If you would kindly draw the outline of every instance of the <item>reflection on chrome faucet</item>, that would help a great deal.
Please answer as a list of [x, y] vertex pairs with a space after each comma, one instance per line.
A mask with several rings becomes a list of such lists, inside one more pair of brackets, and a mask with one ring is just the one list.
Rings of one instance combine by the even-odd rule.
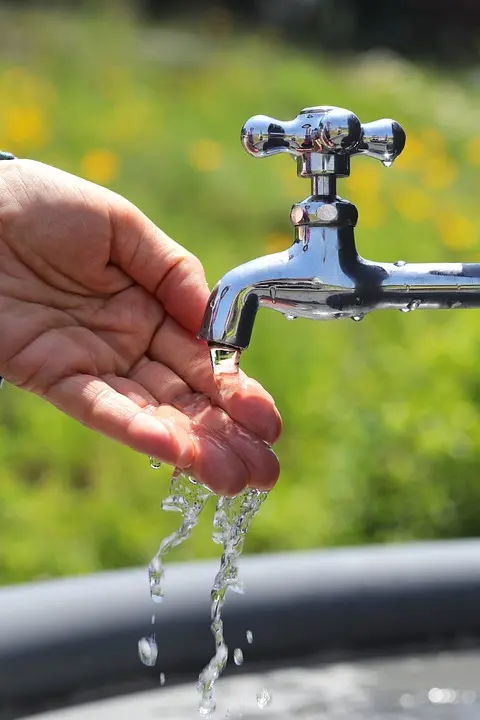
[[366, 155], [379, 160], [388, 168], [405, 147], [405, 132], [394, 120], [381, 120], [363, 125], [352, 112], [339, 108], [322, 106], [304, 109], [293, 121], [284, 122], [264, 116], [254, 116], [244, 124], [241, 135], [243, 147], [252, 157], [265, 157], [280, 153], [288, 153], [297, 159], [297, 175], [311, 179], [311, 195], [292, 207], [290, 216], [294, 229], [294, 240], [290, 249], [250, 261], [230, 271], [218, 282], [211, 295], [199, 335], [211, 345], [243, 350], [248, 347], [258, 309], [264, 306], [288, 316], [322, 320], [349, 318], [358, 321], [374, 309], [398, 309], [406, 313], [418, 309], [480, 308], [480, 264], [446, 263], [409, 263], [400, 260], [395, 263], [374, 262], [363, 259], [356, 251], [354, 231], [358, 216], [354, 205], [336, 195], [336, 178], [349, 176], [351, 156]]

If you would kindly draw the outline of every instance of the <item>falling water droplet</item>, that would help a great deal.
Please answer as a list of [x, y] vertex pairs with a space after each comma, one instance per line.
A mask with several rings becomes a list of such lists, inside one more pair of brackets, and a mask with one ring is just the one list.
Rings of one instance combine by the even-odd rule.
[[263, 709], [269, 705], [272, 699], [270, 694], [267, 689], [264, 688], [258, 695], [257, 693], [257, 704], [259, 708]]
[[246, 638], [248, 643], [251, 644], [252, 644], [253, 640], [253, 633], [251, 630], [247, 630], [246, 633]]
[[270, 289], [270, 294], [273, 305], [274, 304], [276, 303], [276, 296], [277, 290], [275, 286], [272, 286]]
[[151, 624], [154, 625], [155, 623], [156, 618], [155, 614], [153, 614], [151, 620]]
[[399, 260], [393, 263], [397, 267], [402, 267], [406, 265], [406, 261], [402, 260]]
[[150, 462], [150, 467], [155, 470], [160, 469], [162, 464], [162, 462], [156, 458], [152, 457], [149, 458]]
[[234, 651], [233, 655], [234, 661], [237, 666], [241, 666], [243, 664], [244, 660], [243, 653], [241, 649], [237, 647]]
[[163, 601], [163, 584], [162, 584], [164, 573], [164, 569], [159, 558], [155, 556], [150, 563], [148, 569], [150, 589], [151, 598], [154, 602], [159, 603]]
[[399, 308], [402, 313], [407, 313], [412, 312], [417, 309], [420, 306], [421, 302], [420, 300], [412, 300], [408, 305], [403, 308]]
[[165, 685], [166, 680], [165, 676], [166, 675], [162, 672], [159, 677], [160, 684], [161, 686]]
[[364, 316], [364, 314], [359, 314], [352, 316], [352, 320], [355, 322], [359, 322], [363, 320]]
[[297, 317], [291, 314], [286, 314], [285, 316], [287, 320], [293, 320]]
[[153, 636], [149, 637], [144, 637], [139, 640], [138, 645], [138, 651], [141, 662], [145, 665], [150, 667], [155, 665], [158, 653], [158, 648], [154, 637]]

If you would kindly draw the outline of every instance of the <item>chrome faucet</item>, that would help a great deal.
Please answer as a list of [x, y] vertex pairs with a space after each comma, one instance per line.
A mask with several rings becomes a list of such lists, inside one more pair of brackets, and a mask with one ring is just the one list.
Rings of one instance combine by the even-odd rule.
[[290, 216], [294, 229], [294, 241], [289, 249], [250, 261], [230, 271], [218, 282], [211, 295], [199, 334], [212, 347], [243, 350], [249, 345], [257, 311], [261, 306], [273, 309], [287, 316], [322, 320], [348, 318], [359, 321], [368, 312], [378, 309], [397, 309], [407, 312], [418, 309], [480, 308], [480, 264], [448, 263], [439, 264], [398, 262], [382, 263], [365, 260], [357, 252], [353, 235], [358, 215], [355, 205], [336, 195], [336, 178], [349, 176], [351, 156], [366, 155], [379, 160], [388, 168], [403, 150], [406, 138], [403, 128], [396, 121], [385, 119], [363, 125], [351, 111], [329, 106], [305, 108], [293, 121], [281, 121], [261, 115], [250, 118], [242, 128], [241, 139], [244, 149], [255, 158], [286, 153], [297, 159], [297, 176], [311, 179], [311, 196], [293, 205]]

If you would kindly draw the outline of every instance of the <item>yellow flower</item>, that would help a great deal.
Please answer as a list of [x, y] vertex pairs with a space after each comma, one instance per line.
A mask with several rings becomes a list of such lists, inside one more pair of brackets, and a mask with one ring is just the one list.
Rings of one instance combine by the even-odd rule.
[[83, 157], [81, 163], [81, 172], [84, 177], [99, 184], [107, 184], [117, 177], [120, 166], [120, 158], [110, 150], [102, 149], [92, 150]]
[[467, 145], [466, 152], [466, 159], [469, 164], [473, 166], [480, 166], [480, 136], [477, 136], [470, 141]]
[[455, 250], [463, 250], [472, 248], [478, 245], [478, 230], [475, 222], [466, 216], [459, 213], [453, 213], [446, 211], [448, 220], [444, 222], [439, 222], [438, 227], [444, 245]]
[[11, 147], [13, 152], [17, 153], [40, 147], [44, 145], [47, 137], [47, 131], [42, 112], [40, 108], [35, 106], [7, 106], [2, 110], [3, 120], [3, 128], [4, 138], [2, 138], [2, 145]]
[[422, 176], [424, 185], [430, 189], [435, 190], [445, 189], [451, 186], [458, 174], [458, 169], [452, 160], [446, 156], [442, 155], [437, 155], [424, 159], [424, 170]]
[[367, 199], [365, 197], [358, 206], [359, 216], [359, 222], [361, 226], [370, 229], [376, 229], [380, 227], [384, 224], [386, 218], [386, 214], [384, 206], [378, 196], [373, 196]]
[[212, 172], [218, 170], [221, 165], [221, 148], [218, 142], [208, 139], [201, 139], [194, 143], [189, 152], [189, 159], [190, 165], [200, 172]]
[[426, 154], [434, 153], [438, 154], [445, 150], [446, 140], [444, 135], [436, 128], [431, 127], [429, 128], [425, 128], [420, 131], [419, 140], [422, 145], [425, 149]]
[[379, 163], [372, 162], [365, 158], [359, 158], [352, 174], [345, 182], [342, 182], [340, 189], [343, 196], [349, 198], [351, 197], [353, 202], [357, 201], [360, 205], [363, 201], [368, 202], [369, 198], [377, 194], [380, 188], [382, 181], [382, 168]]
[[419, 189], [415, 188], [405, 188], [405, 189], [397, 191], [393, 198], [394, 203], [399, 213], [406, 219], [413, 222], [421, 222], [431, 217], [433, 211], [431, 198], [426, 193]]

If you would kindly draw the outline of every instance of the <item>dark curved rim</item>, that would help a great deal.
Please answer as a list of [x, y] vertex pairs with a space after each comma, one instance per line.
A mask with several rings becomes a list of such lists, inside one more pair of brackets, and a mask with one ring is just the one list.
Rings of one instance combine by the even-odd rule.
[[[473, 540], [333, 550], [245, 557], [241, 563], [241, 576], [246, 586], [246, 595], [229, 595], [225, 609], [225, 634], [230, 647], [243, 647], [249, 670], [257, 662], [270, 663], [335, 653], [353, 653], [367, 649], [380, 652], [405, 645], [480, 636], [480, 541]], [[4, 588], [0, 590], [0, 716], [3, 720], [35, 712], [54, 705], [66, 705], [101, 695], [116, 694], [141, 687], [158, 686], [160, 672], [178, 679], [194, 678], [213, 653], [213, 642], [209, 629], [209, 596], [218, 561], [168, 565], [166, 577], [166, 600], [159, 606], [150, 601], [146, 569], [136, 569]], [[155, 669], [141, 665], [136, 648], [140, 638], [155, 631], [160, 651]], [[255, 641], [249, 646], [244, 635], [249, 628]], [[156, 625], [150, 625], [152, 613], [156, 613]]]

